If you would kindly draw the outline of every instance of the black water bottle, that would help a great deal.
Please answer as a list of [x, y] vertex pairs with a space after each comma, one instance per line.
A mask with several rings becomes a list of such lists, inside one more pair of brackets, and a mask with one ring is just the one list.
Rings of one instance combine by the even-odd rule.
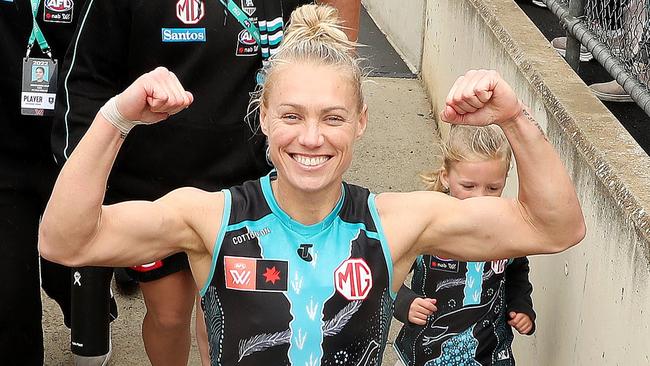
[[112, 268], [98, 267], [72, 268], [71, 313], [71, 349], [74, 355], [89, 357], [105, 355], [109, 352], [110, 332], [110, 283], [112, 275]]

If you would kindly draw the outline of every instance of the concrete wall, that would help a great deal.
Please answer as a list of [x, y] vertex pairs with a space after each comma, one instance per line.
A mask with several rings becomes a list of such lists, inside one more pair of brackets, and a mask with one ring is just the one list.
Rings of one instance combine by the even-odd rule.
[[408, 0], [404, 1], [388, 0], [363, 0], [363, 4], [370, 15], [378, 26], [387, 36], [387, 38], [402, 57], [413, 73], [419, 73], [422, 53], [422, 40], [424, 25], [424, 16], [426, 0]]
[[[588, 233], [582, 244], [562, 254], [532, 258], [533, 298], [538, 315], [536, 335], [529, 337], [516, 337], [515, 350], [519, 365], [650, 365], [650, 257], [649, 253], [650, 223], [650, 159], [601, 103], [589, 93], [588, 89], [552, 49], [544, 38], [512, 0], [436, 0], [427, 2], [422, 67], [422, 78], [437, 113], [454, 79], [468, 68], [497, 68], [525, 102], [533, 108], [534, 114], [561, 155], [576, 185], [587, 222]], [[510, 184], [509, 195], [516, 191]]]

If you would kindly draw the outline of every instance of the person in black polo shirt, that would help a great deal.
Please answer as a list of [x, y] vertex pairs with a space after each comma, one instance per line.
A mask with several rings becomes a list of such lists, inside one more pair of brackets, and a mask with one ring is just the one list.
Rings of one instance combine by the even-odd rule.
[[[41, 298], [39, 280], [39, 260], [37, 248], [37, 231], [40, 217], [51, 191], [58, 170], [53, 158], [50, 146], [51, 118], [56, 75], [54, 63], [62, 61], [78, 20], [78, 14], [85, 1], [63, 2], [60, 7], [50, 6], [44, 1], [36, 1], [33, 8], [29, 0], [2, 0], [0, 4], [0, 86], [0, 124], [2, 128], [0, 135], [0, 261], [0, 315], [0, 363], [4, 365], [42, 365], [44, 359]], [[61, 305], [66, 324], [70, 326], [70, 298], [69, 271], [58, 265], [43, 260], [41, 264], [42, 284], [45, 291]], [[40, 30], [42, 38], [29, 39], [34, 29]], [[33, 44], [26, 59], [28, 42]]]

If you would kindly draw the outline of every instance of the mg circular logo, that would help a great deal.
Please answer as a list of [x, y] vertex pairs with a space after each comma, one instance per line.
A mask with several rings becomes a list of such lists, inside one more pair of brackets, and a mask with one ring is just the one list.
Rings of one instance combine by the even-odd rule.
[[59, 12], [68, 11], [72, 9], [74, 4], [72, 0], [46, 0], [44, 5], [48, 10]]
[[335, 285], [338, 292], [347, 299], [351, 301], [356, 300], [363, 300], [366, 298], [372, 287], [372, 274], [370, 269], [365, 260], [358, 258], [353, 258], [345, 261], [336, 269], [334, 275]]
[[202, 0], [179, 0], [176, 4], [176, 12], [177, 18], [185, 24], [196, 24], [204, 17], [205, 13], [205, 7]]

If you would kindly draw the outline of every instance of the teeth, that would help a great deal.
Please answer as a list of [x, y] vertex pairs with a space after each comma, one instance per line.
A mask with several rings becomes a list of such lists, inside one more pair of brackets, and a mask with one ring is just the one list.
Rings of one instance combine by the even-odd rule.
[[325, 156], [313, 157], [309, 157], [298, 155], [294, 155], [293, 158], [299, 163], [303, 165], [310, 166], [314, 166], [319, 165], [327, 161], [329, 158]]

